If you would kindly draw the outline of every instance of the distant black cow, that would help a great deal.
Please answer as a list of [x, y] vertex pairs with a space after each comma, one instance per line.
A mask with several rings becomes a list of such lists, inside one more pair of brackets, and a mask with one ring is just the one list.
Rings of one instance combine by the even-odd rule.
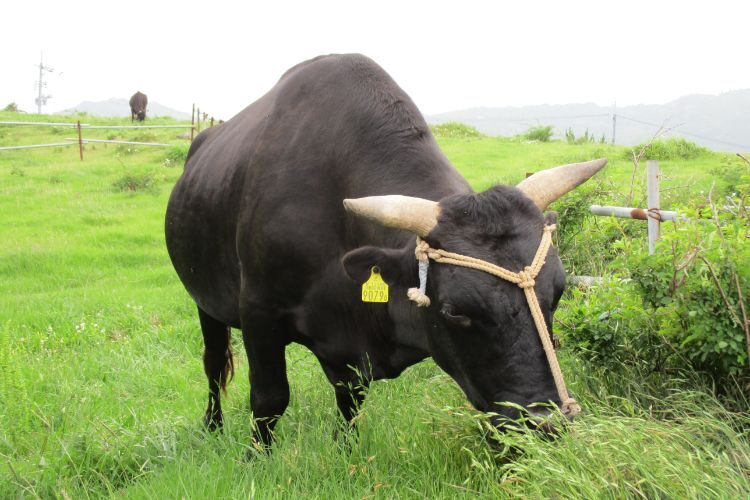
[[139, 121], [145, 121], [148, 100], [147, 96], [139, 91], [138, 91], [130, 98], [129, 102], [131, 110], [131, 122], [136, 119]]
[[[519, 411], [501, 403], [510, 402], [543, 416], [549, 410], [532, 408], [538, 401], [562, 404], [522, 287], [475, 269], [445, 264], [430, 265], [425, 290], [433, 302], [419, 307], [407, 289], [418, 286], [417, 235], [432, 247], [493, 262], [513, 271], [529, 266], [539, 248], [546, 220], [542, 212], [547, 205], [593, 175], [607, 162], [603, 159], [535, 173], [516, 187], [497, 186], [476, 194], [441, 152], [425, 120], [405, 92], [374, 61], [359, 55], [335, 55], [306, 61], [289, 70], [272, 90], [227, 122], [203, 131], [192, 143], [183, 174], [172, 192], [166, 215], [166, 245], [177, 273], [196, 303], [205, 344], [204, 365], [210, 392], [205, 422], [209, 429], [222, 425], [220, 390], [233, 374], [229, 327], [241, 328], [250, 366], [250, 401], [256, 425], [255, 440], [269, 446], [274, 425], [288, 405], [290, 394], [284, 348], [294, 341], [313, 351], [334, 388], [341, 415], [351, 422], [366, 393], [357, 389], [373, 380], [396, 377], [408, 367], [429, 356], [458, 383], [476, 409], [497, 413], [494, 421], [518, 417]], [[533, 285], [541, 313], [549, 326], [565, 284], [565, 275], [556, 251], [552, 248]], [[377, 272], [390, 287], [387, 303], [362, 302], [362, 283]]]

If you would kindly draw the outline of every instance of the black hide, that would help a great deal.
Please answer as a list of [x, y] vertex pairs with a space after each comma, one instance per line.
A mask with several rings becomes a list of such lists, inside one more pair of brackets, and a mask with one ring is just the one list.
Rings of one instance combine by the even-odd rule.
[[[559, 400], [521, 288], [478, 271], [432, 263], [427, 287], [433, 306], [420, 309], [406, 298], [406, 289], [418, 285], [414, 234], [386, 228], [345, 213], [342, 199], [397, 194], [441, 201], [439, 223], [426, 240], [434, 247], [482, 258], [517, 272], [531, 262], [541, 239], [543, 220], [540, 211], [514, 187], [497, 187], [476, 195], [440, 151], [426, 123], [412, 101], [378, 65], [362, 55], [335, 55], [316, 58], [291, 68], [269, 92], [227, 122], [200, 133], [191, 146], [184, 172], [171, 194], [166, 217], [166, 238], [170, 256], [178, 275], [199, 307], [206, 344], [205, 365], [209, 383], [209, 406], [205, 416], [210, 427], [222, 423], [218, 386], [225, 383], [231, 356], [228, 349], [226, 327], [241, 328], [251, 369], [251, 403], [260, 442], [270, 444], [272, 426], [287, 406], [289, 394], [283, 348], [293, 341], [304, 345], [315, 354], [335, 390], [340, 411], [350, 421], [362, 399], [361, 391], [350, 391], [350, 386], [399, 375], [405, 368], [429, 356], [457, 381], [475, 407], [515, 416], [494, 403], [508, 401], [523, 405]], [[553, 249], [537, 281], [538, 298], [548, 321], [565, 284], [562, 267]], [[391, 287], [389, 304], [361, 303], [360, 286], [376, 264]]]

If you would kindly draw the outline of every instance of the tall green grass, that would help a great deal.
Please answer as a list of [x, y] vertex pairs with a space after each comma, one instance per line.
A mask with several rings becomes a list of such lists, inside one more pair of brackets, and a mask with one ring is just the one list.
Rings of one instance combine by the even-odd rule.
[[[199, 425], [206, 401], [206, 383], [201, 363], [202, 342], [194, 307], [172, 270], [163, 242], [163, 215], [169, 191], [182, 170], [164, 163], [184, 147], [174, 131], [155, 131], [154, 140], [175, 144], [170, 150], [88, 146], [82, 163], [74, 148], [0, 153], [0, 497], [257, 498], [693, 497], [740, 498], [750, 493], [750, 420], [747, 413], [733, 413], [698, 385], [674, 380], [649, 380], [636, 373], [626, 380], [595, 371], [585, 361], [563, 354], [564, 373], [585, 414], [552, 442], [532, 433], [496, 434], [468, 404], [458, 387], [430, 361], [417, 364], [396, 380], [375, 382], [358, 418], [359, 433], [337, 443], [332, 438], [338, 417], [333, 392], [312, 355], [300, 346], [290, 346], [287, 355], [293, 401], [278, 427], [278, 440], [272, 454], [246, 459], [251, 437], [246, 360], [238, 354], [236, 376], [225, 399], [225, 432], [206, 435]], [[482, 137], [440, 137], [441, 147], [478, 190], [500, 181], [516, 183], [528, 171], [596, 156], [624, 157], [623, 149], [593, 145], [525, 144], [509, 139]], [[711, 184], [702, 171], [720, 156], [709, 156], [683, 163], [663, 165], [677, 181], [694, 178], [696, 185]], [[0, 145], [49, 141], [49, 129], [0, 128]], [[127, 175], [153, 178], [153, 189], [118, 190], [116, 183]], [[630, 164], [617, 158], [603, 176], [613, 182], [630, 178]], [[235, 352], [242, 353], [238, 334], [234, 337]]]

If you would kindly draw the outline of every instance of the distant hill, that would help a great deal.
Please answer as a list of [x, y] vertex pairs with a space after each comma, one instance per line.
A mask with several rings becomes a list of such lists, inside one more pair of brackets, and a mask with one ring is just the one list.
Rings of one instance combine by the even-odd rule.
[[[616, 108], [616, 143], [622, 145], [634, 145], [649, 140], [662, 125], [671, 130], [664, 136], [680, 136], [712, 149], [721, 151], [750, 152], [750, 88], [716, 95], [693, 95], [682, 97], [662, 105], [641, 105]], [[592, 103], [583, 104], [527, 106], [523, 107], [479, 108], [437, 114], [426, 117], [429, 123], [438, 124], [453, 121], [461, 122], [475, 127], [485, 134], [510, 136], [520, 134], [532, 126], [543, 125], [553, 125], [556, 137], [564, 137], [566, 129], [571, 128], [577, 138], [587, 130], [598, 139], [604, 134], [607, 142], [611, 142], [613, 123], [611, 107], [602, 107]]]
[[[84, 112], [91, 116], [104, 117], [130, 117], [130, 112], [129, 99], [119, 98], [111, 98], [103, 101], [83, 101], [78, 105], [71, 108], [60, 111], [54, 114], [69, 114], [77, 112]], [[152, 117], [161, 116], [168, 116], [180, 120], [190, 120], [190, 115], [184, 112], [178, 111], [155, 102], [149, 101], [147, 115]]]

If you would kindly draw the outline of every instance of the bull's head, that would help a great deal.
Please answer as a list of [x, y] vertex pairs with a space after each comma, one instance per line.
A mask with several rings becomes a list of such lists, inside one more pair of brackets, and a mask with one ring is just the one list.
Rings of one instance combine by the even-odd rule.
[[[537, 415], [548, 411], [534, 404], [547, 403], [562, 404], [523, 290], [514, 284], [478, 270], [447, 264], [436, 264], [429, 267], [427, 294], [431, 299], [431, 306], [420, 309], [418, 335], [423, 335], [422, 344], [440, 367], [456, 381], [477, 409], [497, 413], [499, 421], [519, 418], [519, 411], [504, 403], [509, 402], [524, 408]], [[480, 259], [517, 272], [530, 264], [539, 246], [546, 220], [542, 212], [553, 201], [581, 184], [602, 168], [608, 160], [601, 159], [584, 163], [567, 165], [540, 172], [526, 179], [516, 187], [496, 186], [482, 193], [471, 193], [449, 196], [437, 202], [402, 196], [382, 196], [345, 200], [343, 205], [352, 213], [385, 226], [408, 230], [425, 240], [430, 247]], [[416, 285], [413, 245], [399, 251], [373, 247], [364, 247], [348, 252], [343, 261], [348, 274], [361, 282], [373, 265], [379, 266], [386, 281], [394, 287], [393, 294]], [[553, 315], [565, 287], [565, 274], [556, 250], [552, 247], [535, 281], [535, 292], [546, 323], [551, 328]]]

